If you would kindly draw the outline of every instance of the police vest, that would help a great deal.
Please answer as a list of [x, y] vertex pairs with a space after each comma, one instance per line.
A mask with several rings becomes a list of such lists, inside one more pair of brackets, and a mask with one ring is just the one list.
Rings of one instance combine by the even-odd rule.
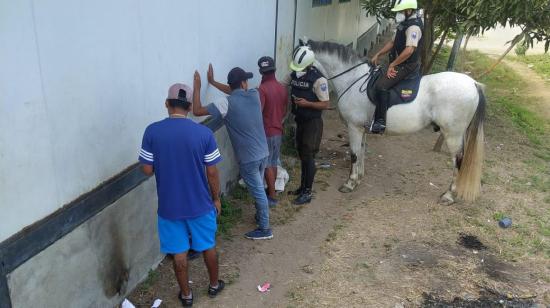
[[[391, 62], [397, 58], [403, 51], [406, 47], [406, 39], [407, 41], [406, 31], [409, 27], [415, 25], [419, 27], [423, 32], [423, 23], [421, 18], [412, 18], [400, 23], [397, 27], [396, 32], [393, 49], [390, 55], [390, 60]], [[403, 64], [416, 63], [420, 63], [420, 56], [422, 48], [423, 37], [422, 36], [418, 43], [417, 47], [413, 53]]]
[[[305, 75], [299, 78], [297, 76], [295, 71], [291, 75], [291, 94], [296, 97], [304, 99], [311, 102], [316, 102], [320, 101], [313, 89], [313, 85], [319, 78], [324, 77], [315, 67], [310, 67], [307, 71]], [[292, 112], [296, 117], [297, 122], [321, 117], [323, 111], [315, 109], [298, 107], [294, 102], [294, 98], [292, 98]]]

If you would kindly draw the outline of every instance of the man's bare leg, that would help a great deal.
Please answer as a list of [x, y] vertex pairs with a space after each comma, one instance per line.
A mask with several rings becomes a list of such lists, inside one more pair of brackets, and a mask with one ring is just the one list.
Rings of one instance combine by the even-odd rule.
[[210, 286], [216, 288], [218, 285], [218, 262], [216, 249], [215, 247], [210, 249], [203, 252], [203, 259], [208, 271], [210, 283]]
[[267, 185], [268, 195], [271, 199], [276, 199], [275, 184], [277, 172], [277, 167], [267, 167], [265, 170], [265, 177]]
[[173, 255], [173, 262], [174, 270], [181, 292], [184, 297], [188, 297], [191, 295], [191, 291], [189, 287], [188, 271], [187, 252], [182, 253]]

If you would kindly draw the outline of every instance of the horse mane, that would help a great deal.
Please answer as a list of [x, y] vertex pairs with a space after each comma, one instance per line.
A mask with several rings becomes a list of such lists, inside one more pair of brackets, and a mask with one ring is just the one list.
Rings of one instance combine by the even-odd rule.
[[312, 49], [316, 53], [326, 53], [331, 54], [337, 56], [340, 61], [349, 63], [353, 63], [362, 62], [362, 59], [353, 49], [338, 43], [326, 41], [317, 41], [309, 40], [307, 43]]

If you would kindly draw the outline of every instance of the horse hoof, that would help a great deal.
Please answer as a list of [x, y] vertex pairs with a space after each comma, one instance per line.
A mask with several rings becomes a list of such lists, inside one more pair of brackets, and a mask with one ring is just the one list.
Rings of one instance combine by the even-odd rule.
[[352, 189], [346, 185], [345, 184], [341, 186], [340, 185], [339, 191], [342, 193], [349, 193], [353, 191], [353, 189]]
[[455, 201], [450, 191], [447, 191], [440, 197], [439, 202], [440, 205], [447, 206], [451, 205], [455, 203]]

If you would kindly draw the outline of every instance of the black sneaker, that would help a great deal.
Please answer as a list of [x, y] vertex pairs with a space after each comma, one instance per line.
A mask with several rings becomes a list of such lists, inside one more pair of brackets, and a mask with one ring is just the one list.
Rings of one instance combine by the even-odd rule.
[[370, 128], [370, 132], [374, 134], [380, 134], [384, 133], [386, 127], [384, 119], [376, 119], [372, 124]]
[[180, 294], [179, 292], [178, 297], [183, 307], [191, 307], [193, 304], [193, 300], [192, 291], [191, 294], [191, 298], [189, 299], [184, 298], [182, 293], [180, 290]]
[[276, 199], [274, 199], [268, 196], [268, 198], [267, 196], [269, 208], [275, 208], [278, 204], [278, 200]]
[[208, 291], [208, 296], [211, 298], [213, 298], [217, 296], [224, 288], [225, 284], [223, 280], [218, 280], [218, 287], [216, 288], [212, 288], [214, 287], [209, 286]]
[[306, 204], [311, 202], [312, 198], [312, 194], [311, 192], [306, 190], [297, 198], [293, 201], [293, 204], [297, 205], [301, 205]]

